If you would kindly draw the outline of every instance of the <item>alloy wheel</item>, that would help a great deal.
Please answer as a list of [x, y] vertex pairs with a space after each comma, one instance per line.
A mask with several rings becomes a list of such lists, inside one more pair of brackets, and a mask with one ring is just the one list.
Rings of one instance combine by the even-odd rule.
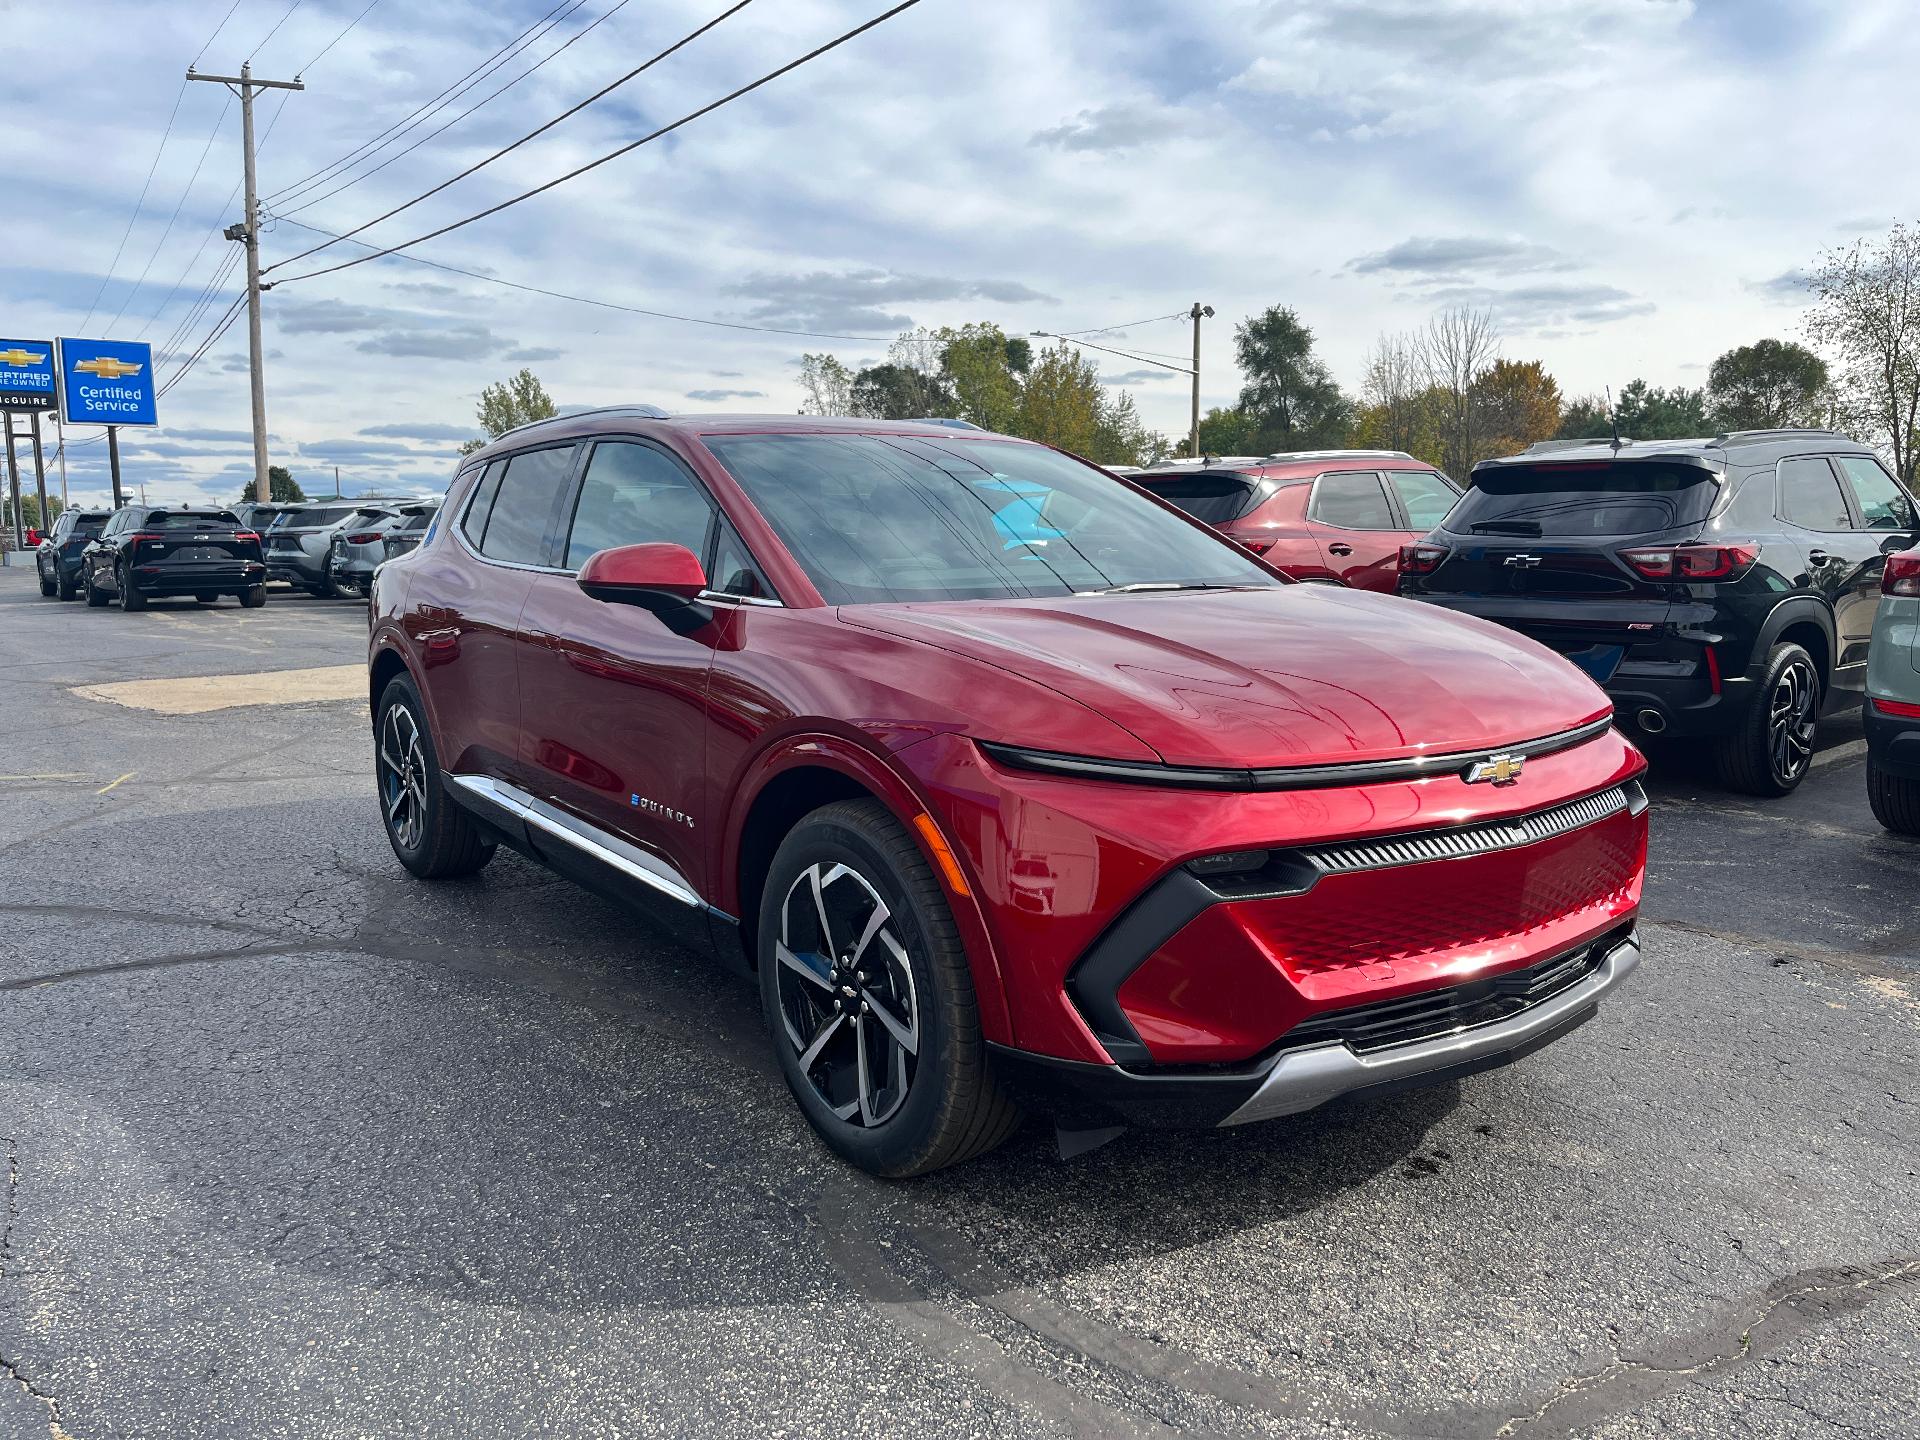
[[425, 759], [417, 721], [405, 704], [394, 704], [389, 707], [382, 725], [379, 746], [380, 790], [386, 821], [398, 843], [407, 850], [417, 849], [425, 828]]
[[922, 1035], [918, 1000], [908, 953], [898, 938], [893, 914], [875, 886], [844, 862], [821, 862], [803, 869], [784, 897], [776, 953], [779, 1008], [784, 1032], [812, 1089], [838, 1119], [867, 1129], [886, 1123], [905, 1102], [917, 1067]]
[[1790, 785], [1796, 783], [1808, 769], [1813, 755], [1817, 720], [1819, 683], [1810, 666], [1797, 661], [1788, 664], [1777, 678], [1769, 699], [1769, 759], [1776, 782]]

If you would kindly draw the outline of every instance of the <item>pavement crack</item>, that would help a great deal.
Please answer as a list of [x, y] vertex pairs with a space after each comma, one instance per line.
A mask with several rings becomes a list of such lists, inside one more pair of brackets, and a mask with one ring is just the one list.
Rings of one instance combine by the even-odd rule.
[[[19, 1148], [17, 1137], [4, 1137], [6, 1160], [4, 1203], [0, 1207], [0, 1276], [4, 1276], [11, 1256], [12, 1236], [18, 1216]], [[20, 1371], [18, 1362], [0, 1354], [0, 1371], [28, 1396], [46, 1408], [49, 1440], [74, 1440], [73, 1436], [63, 1427], [58, 1398], [42, 1389]]]
[[223, 951], [187, 952], [83, 967], [0, 982], [0, 992], [19, 991], [85, 979], [241, 959], [279, 958], [340, 948], [335, 942], [311, 941], [289, 944], [245, 946]]

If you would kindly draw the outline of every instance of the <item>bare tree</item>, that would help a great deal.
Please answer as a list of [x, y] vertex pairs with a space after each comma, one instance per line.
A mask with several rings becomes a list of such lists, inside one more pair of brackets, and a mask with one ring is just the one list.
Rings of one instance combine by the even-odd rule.
[[1440, 311], [1416, 339], [1421, 369], [1442, 411], [1443, 470], [1462, 480], [1478, 460], [1474, 388], [1475, 381], [1499, 354], [1500, 340], [1491, 311], [1459, 306]]
[[1897, 475], [1911, 485], [1916, 472], [1915, 425], [1920, 413], [1920, 234], [1898, 223], [1883, 240], [1863, 239], [1825, 253], [1810, 270], [1806, 282], [1816, 301], [1804, 327], [1810, 339], [1837, 357], [1836, 387], [1849, 422], [1890, 451]]
[[1363, 421], [1369, 442], [1383, 448], [1414, 452], [1430, 431], [1431, 425], [1419, 336], [1382, 332], [1367, 357], [1362, 383]]
[[824, 416], [846, 416], [852, 414], [852, 396], [853, 374], [844, 363], [830, 353], [807, 353], [802, 356], [800, 382], [806, 398], [802, 402], [801, 413]]

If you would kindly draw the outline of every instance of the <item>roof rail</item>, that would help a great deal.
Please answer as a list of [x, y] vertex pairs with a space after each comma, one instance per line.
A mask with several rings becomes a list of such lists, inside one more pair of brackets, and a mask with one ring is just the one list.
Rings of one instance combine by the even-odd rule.
[[1540, 454], [1579, 448], [1603, 447], [1628, 446], [1637, 443], [1630, 437], [1621, 437], [1617, 443], [1611, 436], [1543, 440], [1529, 444], [1522, 453], [1529, 454]]
[[1801, 427], [1788, 426], [1767, 428], [1724, 431], [1713, 437], [1713, 442], [1722, 446], [1765, 443], [1776, 438], [1803, 436], [1819, 436], [1850, 440], [1844, 433], [1828, 427], [1811, 426]]
[[1144, 468], [1151, 471], [1161, 471], [1183, 469], [1203, 469], [1234, 466], [1263, 464], [1262, 457], [1252, 456], [1227, 456], [1207, 455], [1199, 458], [1181, 457], [1164, 460]]
[[1288, 452], [1276, 452], [1263, 457], [1263, 463], [1345, 457], [1391, 458], [1413, 460], [1418, 458], [1405, 451], [1392, 449], [1353, 448], [1349, 449], [1325, 449]]
[[511, 428], [492, 438], [489, 443], [544, 425], [596, 415], [632, 414], [647, 418], [662, 419], [670, 417], [670, 412], [652, 404], [635, 403], [604, 406], [575, 410], [527, 422]]

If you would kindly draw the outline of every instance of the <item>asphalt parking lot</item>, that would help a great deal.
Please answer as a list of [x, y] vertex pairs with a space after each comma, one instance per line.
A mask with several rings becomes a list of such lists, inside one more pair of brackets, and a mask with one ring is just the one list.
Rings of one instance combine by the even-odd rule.
[[0, 1185], [0, 1437], [898, 1435], [1652, 1436], [1920, 1436], [1920, 847], [1884, 836], [1866, 811], [1857, 721], [1828, 725], [1814, 777], [1785, 803], [1729, 798], [1683, 753], [1659, 757], [1643, 970], [1599, 1020], [1520, 1065], [1453, 1085], [1229, 1132], [1128, 1137], [1066, 1164], [1037, 1124], [985, 1161], [906, 1185], [877, 1183], [829, 1159], [790, 1103], [766, 1048], [753, 991], [605, 904], [505, 852], [475, 880], [423, 887], [395, 864], [376, 819], [363, 703], [319, 680], [254, 682], [255, 705], [195, 712], [193, 685], [82, 697], [75, 686], [347, 667], [364, 653], [364, 609], [274, 592], [263, 611], [162, 604], [139, 616], [43, 601], [23, 567], [0, 571]]

